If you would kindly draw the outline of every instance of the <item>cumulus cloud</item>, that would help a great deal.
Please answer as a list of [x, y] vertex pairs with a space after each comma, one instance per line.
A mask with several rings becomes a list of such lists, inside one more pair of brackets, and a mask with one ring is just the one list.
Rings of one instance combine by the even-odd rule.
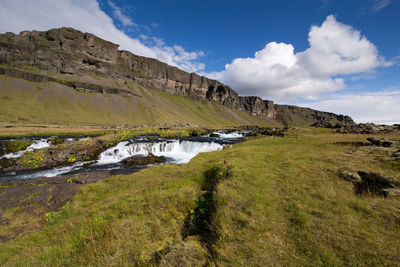
[[330, 15], [321, 26], [312, 26], [308, 38], [310, 46], [307, 50], [297, 55], [302, 64], [314, 74], [318, 76], [329, 76], [341, 74], [348, 74], [364, 72], [371, 70], [381, 65], [387, 64], [384, 59], [379, 56], [376, 47], [356, 30], [349, 26], [336, 21], [335, 17]]
[[[204, 64], [197, 61], [204, 53], [196, 51], [189, 52], [177, 45], [168, 46], [161, 42], [157, 42], [150, 45], [146, 45], [141, 38], [133, 38], [116, 28], [113, 20], [105, 13], [100, 9], [99, 4], [96, 0], [65, 0], [61, 1], [47, 0], [2, 0], [0, 7], [0, 32], [11, 32], [18, 33], [24, 30], [47, 30], [52, 28], [67, 27], [71, 27], [85, 32], [89, 32], [109, 41], [119, 44], [121, 49], [127, 50], [138, 55], [155, 58], [168, 64], [176, 66], [190, 72], [199, 71], [204, 70]], [[125, 16], [117, 18], [123, 23], [129, 23]]]
[[208, 74], [211, 76], [222, 80], [238, 90], [241, 95], [256, 95], [278, 101], [290, 102], [298, 98], [311, 99], [317, 99], [321, 94], [341, 90], [346, 88], [343, 77], [372, 71], [377, 67], [391, 65], [379, 55], [375, 45], [371, 42], [357, 30], [336, 20], [334, 16], [329, 15], [321, 26], [311, 26], [308, 39], [310, 47], [304, 51], [295, 53], [294, 47], [290, 44], [272, 42], [267, 44], [264, 49], [256, 52], [253, 58], [238, 58], [227, 64], [222, 72]]
[[393, 89], [388, 91], [361, 93], [363, 94], [333, 94], [319, 101], [304, 104], [300, 103], [297, 104], [320, 110], [332, 112], [339, 114], [346, 114], [351, 116], [357, 123], [366, 122], [372, 122], [380, 124], [391, 124], [400, 123], [400, 90]]

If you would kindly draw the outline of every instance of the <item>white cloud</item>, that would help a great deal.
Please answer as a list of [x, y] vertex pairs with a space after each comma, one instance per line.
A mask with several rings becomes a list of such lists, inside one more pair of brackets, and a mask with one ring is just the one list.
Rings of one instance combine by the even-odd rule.
[[392, 3], [392, 0], [371, 0], [371, 5], [369, 9], [370, 13], [374, 13], [379, 11], [381, 10]]
[[123, 26], [127, 27], [128, 26], [136, 26], [136, 22], [135, 24], [132, 19], [123, 13], [122, 9], [115, 4], [115, 3], [110, 0], [107, 1], [108, 5], [112, 8], [113, 15], [121, 22]]
[[330, 14], [321, 26], [312, 26], [308, 38], [310, 46], [306, 51], [296, 54], [302, 65], [315, 75], [320, 76], [331, 76], [341, 74], [350, 74], [363, 72], [371, 70], [379, 66], [387, 64], [384, 59], [379, 56], [376, 47], [356, 30], [349, 26], [336, 21], [335, 17]]
[[338, 91], [346, 88], [344, 79], [337, 76], [357, 74], [373, 71], [377, 67], [391, 65], [378, 54], [376, 47], [356, 30], [337, 21], [334, 16], [330, 15], [321, 26], [312, 26], [309, 33], [309, 41], [310, 47], [303, 52], [295, 53], [293, 45], [273, 42], [267, 44], [264, 49], [256, 52], [253, 58], [236, 58], [231, 64], [227, 64], [222, 72], [208, 74], [211, 76], [222, 80], [237, 90], [242, 95], [256, 95], [277, 101], [291, 102], [297, 98], [316, 99], [323, 93]]
[[316, 102], [303, 104], [305, 106], [320, 110], [332, 112], [339, 114], [345, 114], [351, 116], [357, 123], [366, 122], [372, 122], [380, 124], [400, 124], [400, 90], [388, 90], [390, 91], [372, 92], [357, 94], [333, 94], [326, 98]]
[[0, 32], [11, 32], [18, 33], [24, 30], [47, 30], [52, 28], [67, 27], [72, 27], [81, 31], [93, 33], [101, 38], [105, 39], [120, 45], [120, 48], [131, 52], [138, 55], [155, 58], [168, 64], [176, 66], [190, 72], [199, 71], [205, 69], [203, 64], [196, 61], [204, 54], [201, 52], [188, 52], [179, 46], [168, 46], [161, 42], [154, 43], [153, 45], [145, 45], [140, 39], [132, 38], [127, 35], [123, 32], [115, 27], [113, 20], [105, 13], [100, 8], [97, 0], [65, 0], [61, 1], [47, 0], [2, 0], [0, 7]]

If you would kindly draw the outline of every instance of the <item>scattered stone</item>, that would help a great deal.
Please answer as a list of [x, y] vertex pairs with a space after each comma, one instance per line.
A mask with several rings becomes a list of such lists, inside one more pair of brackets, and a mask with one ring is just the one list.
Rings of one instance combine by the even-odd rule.
[[398, 141], [383, 139], [379, 139], [375, 137], [370, 137], [366, 139], [374, 145], [377, 146], [390, 147], [394, 144], [398, 142]]
[[400, 130], [398, 126], [394, 125], [378, 125], [371, 123], [362, 123], [358, 124], [344, 123], [346, 124], [342, 124], [340, 128], [336, 129], [335, 132], [340, 133], [345, 133], [366, 134], [371, 134], [388, 133]]

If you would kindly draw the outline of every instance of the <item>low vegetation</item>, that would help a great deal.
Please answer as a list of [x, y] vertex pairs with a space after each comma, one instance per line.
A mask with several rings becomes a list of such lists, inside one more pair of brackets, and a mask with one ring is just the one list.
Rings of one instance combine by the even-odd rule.
[[[366, 136], [334, 134], [328, 129], [292, 129], [285, 137], [249, 137], [248, 141], [220, 151], [200, 154], [187, 164], [153, 166], [133, 174], [112, 176], [103, 182], [84, 186], [74, 199], [57, 212], [34, 214], [22, 209], [5, 210], [0, 220], [0, 232], [7, 232], [18, 224], [32, 224], [26, 234], [0, 244], [0, 265], [103, 265], [183, 265], [191, 263], [225, 266], [252, 266], [353, 265], [370, 266], [383, 265], [396, 266], [400, 260], [400, 198], [366, 193], [357, 195], [353, 184], [339, 177], [338, 173], [343, 170], [373, 172], [385, 177], [396, 187], [400, 184], [399, 172], [389, 164], [384, 164], [378, 157], [388, 149], [351, 145], [366, 141]], [[218, 238], [205, 238], [207, 231]], [[399, 139], [399, 135], [384, 136]], [[36, 196], [29, 196], [33, 202]]]
[[[174, 96], [160, 91], [147, 89], [135, 84], [127, 83], [125, 89], [132, 92], [134, 96], [126, 96], [96, 93], [84, 93], [75, 91], [72, 87], [52, 82], [32, 82], [0, 74], [0, 82], [2, 86], [0, 90], [0, 122], [6, 126], [46, 126], [66, 125], [70, 127], [76, 125], [99, 126], [118, 126], [140, 125], [148, 128], [154, 125], [161, 127], [178, 125], [187, 126], [187, 124], [195, 126], [220, 127], [235, 125], [278, 125], [277, 122], [256, 117], [247, 112], [228, 109], [220, 104], [208, 102], [203, 103], [180, 96]], [[117, 80], [109, 79], [110, 81], [121, 82]]]
[[8, 141], [4, 141], [4, 145], [6, 149], [7, 153], [11, 153], [19, 151], [24, 150], [34, 142], [30, 140], [26, 140], [20, 139], [22, 140]]

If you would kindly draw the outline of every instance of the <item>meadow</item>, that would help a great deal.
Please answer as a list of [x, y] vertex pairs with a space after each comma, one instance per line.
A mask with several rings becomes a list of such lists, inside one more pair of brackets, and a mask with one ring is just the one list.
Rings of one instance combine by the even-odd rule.
[[[352, 184], [338, 176], [341, 170], [364, 170], [379, 173], [398, 187], [400, 183], [400, 176], [396, 167], [381, 160], [386, 149], [353, 146], [351, 142], [365, 142], [367, 135], [335, 134], [329, 129], [305, 128], [292, 128], [285, 137], [255, 137], [220, 151], [199, 154], [187, 164], [177, 165], [156, 165], [129, 175], [114, 175], [102, 182], [84, 186], [78, 194], [59, 211], [32, 214], [23, 208], [3, 211], [2, 217], [10, 220], [5, 224], [0, 224], [0, 233], [25, 226], [25, 233], [12, 240], [0, 244], [0, 266], [32, 265], [48, 266], [72, 265], [143, 266], [163, 264], [167, 266], [201, 265], [236, 266], [286, 266], [323, 265], [331, 266], [344, 265], [371, 266], [382, 265], [395, 266], [400, 260], [400, 197], [385, 197], [373, 194], [357, 195]], [[383, 137], [400, 139], [399, 134], [391, 134]]]

